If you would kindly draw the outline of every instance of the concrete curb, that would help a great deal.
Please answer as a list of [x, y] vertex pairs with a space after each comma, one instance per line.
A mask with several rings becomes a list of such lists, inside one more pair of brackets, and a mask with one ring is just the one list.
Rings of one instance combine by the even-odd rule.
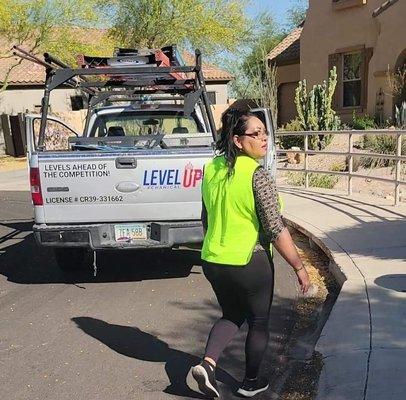
[[338, 243], [317, 227], [291, 214], [284, 212], [285, 223], [304, 234], [322, 250], [330, 259], [329, 269], [335, 278], [341, 289], [333, 308], [323, 328], [319, 339], [314, 349], [323, 355], [323, 368], [320, 376], [316, 400], [363, 400], [365, 396], [371, 350], [371, 318], [369, 298], [365, 278], [351, 257]]

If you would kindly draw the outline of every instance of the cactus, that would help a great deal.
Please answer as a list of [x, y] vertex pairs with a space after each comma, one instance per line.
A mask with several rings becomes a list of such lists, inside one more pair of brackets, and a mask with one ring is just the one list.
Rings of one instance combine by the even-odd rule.
[[[312, 131], [337, 130], [341, 123], [340, 119], [331, 106], [337, 82], [337, 75], [335, 66], [330, 72], [328, 82], [324, 80], [322, 84], [314, 85], [311, 91], [307, 92], [307, 84], [306, 80], [300, 81], [295, 93], [295, 103], [299, 121], [303, 130]], [[322, 150], [331, 141], [332, 135], [309, 136], [309, 148], [313, 149], [317, 146]]]
[[395, 116], [396, 126], [401, 129], [406, 129], [406, 101], [403, 101], [399, 108], [396, 104], [395, 107]]

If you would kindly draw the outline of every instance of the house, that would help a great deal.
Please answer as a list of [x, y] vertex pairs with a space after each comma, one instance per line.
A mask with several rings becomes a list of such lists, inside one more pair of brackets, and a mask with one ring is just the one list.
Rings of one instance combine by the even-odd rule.
[[[27, 111], [34, 112], [40, 111], [45, 79], [45, 69], [40, 65], [24, 60], [20, 64], [12, 70], [8, 79], [8, 85], [5, 91], [0, 92], [0, 113], [14, 114]], [[210, 102], [214, 105], [222, 106], [228, 104], [228, 84], [234, 77], [226, 71], [209, 64], [203, 62], [203, 74], [206, 81], [206, 85]], [[64, 113], [80, 109], [82, 105], [82, 99], [78, 90], [67, 87], [61, 87], [52, 91], [50, 102], [51, 112]], [[0, 59], [0, 85], [11, 65], [16, 62], [16, 58]], [[187, 53], [184, 56], [184, 60], [187, 65], [193, 64], [195, 57]], [[94, 30], [93, 35], [98, 35], [98, 30]]]
[[310, 87], [327, 79], [329, 70], [334, 66], [337, 70], [338, 80], [333, 102], [333, 107], [344, 122], [351, 120], [353, 113], [360, 115], [367, 113], [372, 116], [377, 116], [383, 120], [392, 117], [395, 101], [388, 80], [387, 75], [405, 67], [406, 63], [406, 0], [310, 0], [305, 22], [294, 30], [275, 48], [268, 55], [268, 64], [277, 66], [279, 125], [285, 124], [296, 116], [294, 101], [295, 89], [299, 80], [305, 79]]

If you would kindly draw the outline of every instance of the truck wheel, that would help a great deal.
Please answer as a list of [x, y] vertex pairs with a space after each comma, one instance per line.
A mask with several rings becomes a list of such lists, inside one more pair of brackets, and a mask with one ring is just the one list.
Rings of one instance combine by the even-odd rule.
[[90, 267], [89, 252], [87, 248], [77, 247], [79, 248], [55, 248], [54, 250], [55, 258], [60, 269], [64, 271], [72, 271], [84, 269], [87, 267]]

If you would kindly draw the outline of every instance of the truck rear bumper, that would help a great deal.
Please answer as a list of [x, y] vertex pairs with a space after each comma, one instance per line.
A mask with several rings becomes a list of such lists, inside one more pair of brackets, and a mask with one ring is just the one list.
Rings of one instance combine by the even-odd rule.
[[43, 246], [58, 247], [87, 247], [93, 249], [125, 249], [148, 248], [169, 248], [175, 245], [190, 243], [200, 243], [203, 239], [203, 230], [201, 221], [177, 221], [173, 222], [151, 222], [147, 223], [148, 240], [134, 240], [126, 242], [116, 242], [115, 237], [114, 224], [49, 225], [43, 224], [34, 224], [33, 229], [35, 238], [38, 244]]

